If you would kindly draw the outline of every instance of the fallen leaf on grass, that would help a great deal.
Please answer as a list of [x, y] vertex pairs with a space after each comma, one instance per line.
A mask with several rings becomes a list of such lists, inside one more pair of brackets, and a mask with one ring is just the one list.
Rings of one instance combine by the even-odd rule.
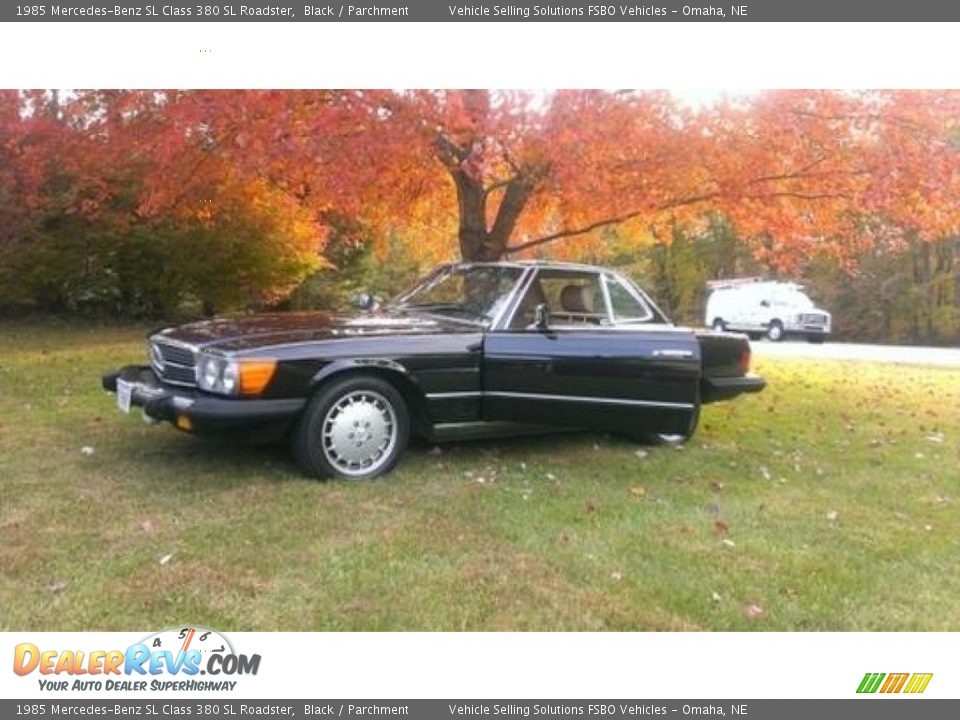
[[735, 542], [727, 538], [723, 538], [721, 541], [722, 544], [727, 547], [735, 547]]
[[838, 512], [832, 510], [826, 513], [826, 517], [830, 522], [837, 520], [838, 516]]
[[761, 474], [765, 480], [769, 480], [771, 479], [771, 475], [768, 468], [765, 466], [761, 466], [760, 471]]
[[637, 458], [642, 459], [646, 458], [649, 454], [647, 450], [641, 449], [635, 450], [635, 454]]
[[711, 488], [714, 492], [720, 492], [725, 488], [725, 484], [723, 482], [716, 480], [710, 482]]
[[631, 494], [632, 494], [636, 497], [643, 498], [646, 494], [646, 490], [642, 487], [638, 486], [630, 489]]
[[83, 446], [81, 449], [81, 454], [86, 457], [90, 457], [94, 455], [95, 451], [93, 447], [89, 446]]
[[715, 591], [711, 593], [711, 599], [715, 602], [720, 602], [722, 598], [720, 594]]
[[729, 529], [728, 525], [722, 520], [718, 520], [714, 522], [714, 531], [719, 535], [725, 535], [728, 533]]
[[44, 586], [44, 590], [45, 589], [57, 595], [67, 589], [68, 585], [65, 581], [59, 580], [55, 580]]
[[744, 613], [747, 619], [757, 619], [762, 618], [765, 612], [763, 607], [756, 603], [751, 603], [744, 606]]
[[611, 573], [611, 579], [616, 582], [619, 582], [622, 578], [622, 573], [619, 571], [615, 571]]
[[924, 437], [928, 442], [937, 443], [944, 443], [944, 435], [941, 433], [933, 433]]
[[153, 523], [148, 519], [141, 522], [140, 527], [143, 532], [150, 535], [153, 531]]
[[167, 565], [171, 560], [173, 556], [173, 554], [171, 553], [164, 556], [159, 560], [159, 565], [163, 566]]

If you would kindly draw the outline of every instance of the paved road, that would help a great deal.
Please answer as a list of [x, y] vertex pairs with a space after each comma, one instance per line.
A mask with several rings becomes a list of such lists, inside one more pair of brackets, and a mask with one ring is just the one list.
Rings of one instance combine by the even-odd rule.
[[756, 357], [779, 357], [854, 360], [895, 363], [960, 367], [960, 348], [943, 348], [908, 346], [876, 345], [828, 342], [818, 345], [802, 341], [798, 342], [790, 341], [776, 343], [765, 340], [751, 341], [752, 351]]

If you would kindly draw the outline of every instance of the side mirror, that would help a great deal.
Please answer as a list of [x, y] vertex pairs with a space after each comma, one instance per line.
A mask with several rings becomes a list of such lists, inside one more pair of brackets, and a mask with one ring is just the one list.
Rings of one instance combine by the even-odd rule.
[[357, 309], [364, 310], [374, 310], [380, 305], [379, 301], [373, 293], [365, 292], [361, 292], [353, 295], [350, 300], [352, 306]]
[[547, 305], [544, 303], [540, 303], [535, 307], [534, 324], [538, 330], [544, 331], [549, 329], [549, 311]]

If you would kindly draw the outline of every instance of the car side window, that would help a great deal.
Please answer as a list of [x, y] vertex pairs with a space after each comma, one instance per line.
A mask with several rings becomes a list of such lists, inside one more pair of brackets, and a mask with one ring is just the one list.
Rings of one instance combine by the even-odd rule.
[[628, 289], [618, 277], [605, 276], [614, 322], [645, 322], [653, 319], [653, 313], [651, 309]]
[[541, 304], [547, 305], [551, 326], [556, 328], [601, 326], [610, 324], [599, 274], [581, 271], [541, 269], [526, 290], [509, 325], [510, 329], [517, 330], [529, 328], [535, 321], [536, 307]]

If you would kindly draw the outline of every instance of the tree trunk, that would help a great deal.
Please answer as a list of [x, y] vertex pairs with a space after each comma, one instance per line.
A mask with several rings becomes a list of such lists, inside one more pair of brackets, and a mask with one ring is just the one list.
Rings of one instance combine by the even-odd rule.
[[487, 226], [487, 201], [488, 194], [479, 181], [460, 169], [451, 171], [457, 190], [459, 218], [458, 236], [461, 258], [465, 261], [498, 261], [505, 255], [510, 239], [529, 196], [531, 187], [522, 177], [516, 177], [508, 183], [492, 226]]

